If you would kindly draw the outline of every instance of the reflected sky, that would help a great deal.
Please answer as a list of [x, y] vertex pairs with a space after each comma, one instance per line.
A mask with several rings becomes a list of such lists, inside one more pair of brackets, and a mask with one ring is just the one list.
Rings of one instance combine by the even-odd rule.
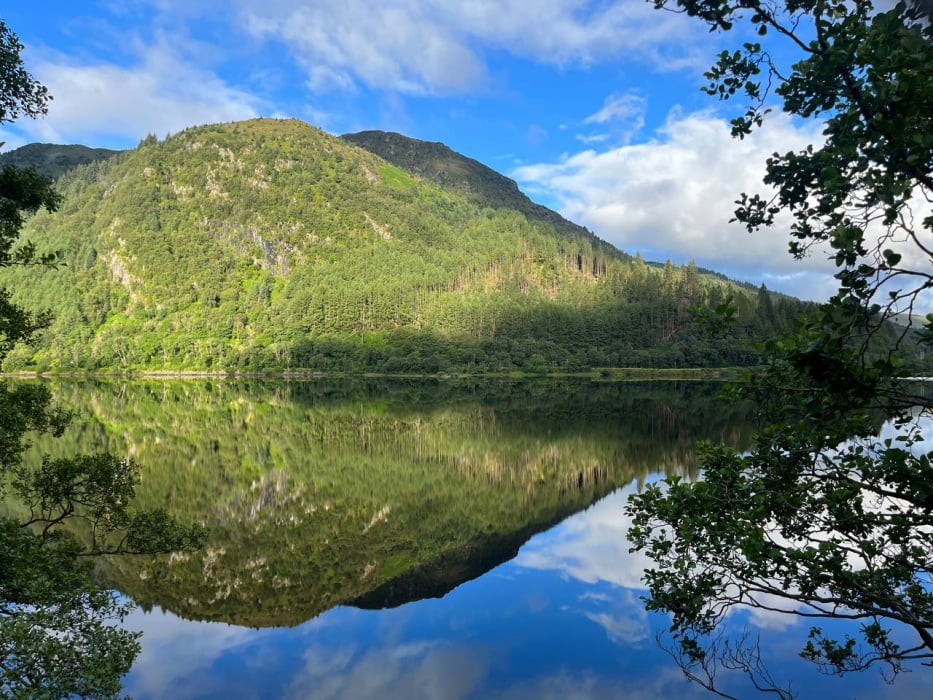
[[[188, 622], [158, 610], [134, 612], [128, 625], [144, 632], [142, 653], [126, 681], [126, 691], [135, 698], [297, 698], [520, 698], [599, 699], [710, 698], [708, 692], [688, 683], [667, 654], [657, 645], [656, 634], [666, 628], [666, 618], [646, 613], [641, 604], [640, 575], [647, 561], [629, 553], [625, 534], [628, 524], [623, 507], [632, 486], [619, 490], [526, 543], [515, 559], [457, 588], [441, 599], [430, 599], [379, 612], [339, 607], [295, 628], [248, 629], [219, 623]], [[904, 674], [891, 686], [875, 671], [840, 679], [823, 675], [797, 657], [809, 627], [801, 620], [737, 614], [728, 619], [737, 631], [747, 624], [758, 633], [773, 676], [790, 682], [800, 698], [933, 698], [933, 673], [927, 670]], [[766, 697], [750, 692], [742, 677], [721, 676], [724, 688], [743, 697]]]

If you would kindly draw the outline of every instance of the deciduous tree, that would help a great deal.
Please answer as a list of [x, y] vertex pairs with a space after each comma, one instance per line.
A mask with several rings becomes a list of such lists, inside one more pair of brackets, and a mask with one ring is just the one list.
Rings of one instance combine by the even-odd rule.
[[[44, 461], [36, 468], [25, 468], [20, 461], [31, 432], [61, 433], [70, 417], [51, 406], [48, 388], [34, 384], [0, 385], [0, 619], [0, 696], [117, 698], [123, 677], [139, 651], [138, 635], [118, 626], [132, 606], [92, 582], [91, 557], [108, 554], [165, 552], [196, 547], [204, 536], [201, 527], [181, 525], [163, 511], [134, 511], [132, 501], [138, 478], [138, 467], [126, 459], [106, 454]], [[6, 166], [0, 172], [0, 266], [54, 264], [56, 256], [38, 254], [33, 244], [17, 242], [24, 217], [42, 207], [54, 209], [60, 201], [49, 180], [34, 171]], [[47, 92], [24, 68], [20, 55], [23, 48], [14, 33], [0, 20], [0, 123], [46, 112]], [[13, 303], [7, 290], [0, 290], [0, 361], [16, 342], [27, 341], [49, 321], [45, 315], [32, 313]]]
[[[790, 218], [791, 253], [799, 257], [827, 243], [837, 268], [838, 292], [819, 311], [798, 322], [795, 333], [768, 344], [765, 370], [734, 391], [754, 399], [761, 427], [753, 449], [743, 455], [720, 446], [703, 447], [703, 478], [691, 483], [674, 479], [650, 487], [630, 501], [632, 547], [647, 553], [655, 564], [646, 573], [648, 608], [671, 613], [675, 652], [689, 676], [717, 692], [716, 669], [724, 667], [747, 671], [757, 685], [789, 695], [769, 679], [747, 641], [722, 638], [722, 621], [734, 608], [745, 606], [815, 618], [852, 619], [852, 631], [839, 637], [815, 625], [801, 654], [830, 672], [842, 673], [882, 663], [894, 675], [908, 663], [933, 664], [933, 458], [921, 439], [919, 423], [933, 411], [931, 396], [904, 380], [897, 352], [907, 341], [930, 344], [932, 315], [921, 321], [916, 312], [929, 301], [933, 282], [933, 176], [933, 27], [923, 3], [813, 0], [651, 0], [657, 8], [682, 11], [707, 23], [712, 31], [728, 32], [743, 23], [762, 38], [721, 54], [708, 73], [707, 92], [724, 99], [743, 95], [748, 108], [731, 123], [738, 139], [765, 123], [769, 108], [778, 105], [796, 118], [822, 120], [824, 141], [798, 152], [776, 153], [766, 162], [770, 194], [742, 194], [734, 216], [753, 232]], [[882, 420], [891, 419], [891, 428], [879, 437]]]

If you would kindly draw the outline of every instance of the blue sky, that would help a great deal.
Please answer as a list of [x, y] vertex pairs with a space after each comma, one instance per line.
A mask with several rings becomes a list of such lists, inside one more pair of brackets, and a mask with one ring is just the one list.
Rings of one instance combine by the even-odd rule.
[[126, 148], [152, 133], [162, 137], [191, 125], [264, 116], [298, 117], [335, 134], [368, 129], [394, 130], [416, 138], [441, 142], [516, 179], [525, 192], [628, 252], [640, 251], [646, 259], [688, 261], [807, 298], [825, 298], [832, 289], [831, 268], [819, 252], [799, 263], [787, 254], [787, 236], [780, 230], [753, 236], [728, 221], [738, 192], [759, 190], [765, 157], [774, 151], [800, 147], [820, 139], [818, 127], [792, 122], [778, 111], [755, 137], [740, 142], [730, 139], [727, 121], [742, 104], [719, 103], [700, 92], [702, 75], [717, 51], [740, 40], [708, 33], [700, 23], [636, 0], [302, 0], [45, 0], [13, 0], [0, 13], [26, 47], [24, 61], [55, 97], [45, 118], [0, 128], [7, 149], [35, 141]]

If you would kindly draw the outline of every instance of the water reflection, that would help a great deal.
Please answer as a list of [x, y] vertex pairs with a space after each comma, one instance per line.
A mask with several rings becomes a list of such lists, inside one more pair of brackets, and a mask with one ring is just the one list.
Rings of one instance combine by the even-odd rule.
[[[620, 505], [635, 486], [631, 484], [529, 541], [513, 560], [459, 587], [441, 599], [430, 599], [379, 612], [340, 606], [296, 628], [250, 630], [223, 624], [186, 621], [160, 611], [134, 614], [131, 624], [145, 631], [143, 654], [128, 679], [127, 691], [137, 698], [457, 698], [701, 698], [710, 696], [686, 681], [654, 639], [667, 626], [664, 618], [644, 612], [638, 580], [643, 562], [628, 554], [624, 539], [625, 517]], [[841, 679], [822, 676], [796, 656], [806, 632], [806, 624], [791, 620], [783, 634], [762, 633], [762, 650], [780, 676], [791, 679], [801, 698], [929, 698], [933, 685], [928, 675], [907, 675], [890, 687], [874, 672]], [[724, 690], [749, 697], [743, 676], [722, 676]], [[753, 621], [741, 615], [730, 620], [736, 629]]]
[[537, 538], [528, 543], [515, 560], [518, 565], [529, 569], [552, 570], [585, 583], [592, 584], [603, 581], [628, 589], [641, 589], [641, 576], [649, 561], [643, 553], [628, 553], [629, 545], [626, 535], [630, 522], [623, 512], [630, 489], [621, 489], [554, 529], [547, 537]]
[[434, 382], [358, 383], [148, 382], [86, 385], [61, 384], [56, 393], [83, 420], [64, 439], [39, 445], [33, 454], [107, 451], [131, 456], [144, 467], [138, 501], [144, 507], [164, 507], [209, 526], [212, 537], [202, 553], [149, 560], [113, 559], [99, 569], [101, 578], [147, 607], [158, 606], [189, 618], [258, 626], [297, 625], [341, 603], [377, 609], [442, 595], [515, 556], [523, 542], [634, 479], [642, 480], [655, 472], [695, 474], [694, 442], [698, 439], [727, 439], [740, 444], [749, 437], [741, 408], [715, 402], [716, 386], [696, 383], [486, 382], [469, 384]]
[[[213, 529], [205, 552], [189, 557], [112, 560], [100, 575], [141, 604], [128, 623], [144, 632], [142, 653], [127, 680], [127, 692], [140, 700], [173, 698], [702, 698], [706, 693], [688, 683], [654, 638], [668, 623], [642, 608], [640, 578], [648, 561], [627, 551], [626, 496], [658, 472], [694, 475], [696, 439], [723, 440], [741, 449], [751, 438], [740, 407], [715, 403], [716, 387], [699, 384], [607, 384], [576, 382], [278, 384], [201, 382], [144, 382], [59, 387], [58, 395], [84, 419], [63, 441], [38, 446], [44, 453], [107, 450], [131, 455], [144, 466], [140, 502], [201, 520]], [[807, 628], [789, 617], [731, 616], [729, 624], [760, 627], [765, 656], [793, 680], [802, 698], [933, 696], [929, 674], [908, 677], [889, 689], [875, 673], [844, 680], [822, 677], [796, 657]], [[724, 688], [747, 696], [743, 679], [725, 677]]]

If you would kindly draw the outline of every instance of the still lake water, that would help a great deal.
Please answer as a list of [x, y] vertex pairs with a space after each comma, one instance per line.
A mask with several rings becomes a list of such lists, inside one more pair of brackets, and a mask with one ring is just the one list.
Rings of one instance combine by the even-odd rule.
[[[643, 611], [640, 577], [647, 561], [628, 552], [624, 506], [628, 495], [661, 474], [696, 475], [695, 441], [719, 440], [741, 449], [752, 439], [742, 406], [716, 402], [716, 385], [690, 382], [608, 383], [581, 381], [375, 382], [283, 382], [189, 380], [57, 384], [54, 393], [78, 418], [65, 438], [36, 445], [46, 454], [107, 451], [130, 455], [144, 468], [138, 498], [145, 507], [162, 506], [211, 528], [210, 543], [198, 554], [149, 560], [117, 559], [99, 567], [101, 579], [140, 604], [127, 623], [143, 633], [141, 656], [126, 680], [126, 692], [139, 700], [162, 698], [712, 698], [689, 682], [655, 640], [666, 628], [666, 618]], [[822, 675], [797, 657], [809, 627], [801, 620], [761, 614], [734, 614], [729, 623], [758, 635], [772, 674], [804, 698], [933, 698], [933, 671], [920, 669], [888, 685], [876, 671], [841, 679]], [[740, 676], [722, 675], [724, 688], [743, 697], [756, 697]]]

